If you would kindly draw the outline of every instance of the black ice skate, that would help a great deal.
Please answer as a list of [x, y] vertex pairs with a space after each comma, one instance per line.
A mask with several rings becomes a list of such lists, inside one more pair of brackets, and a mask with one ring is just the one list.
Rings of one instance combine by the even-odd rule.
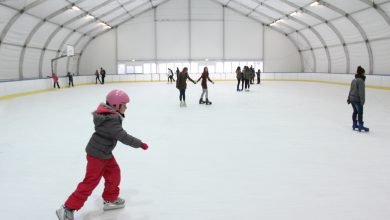
[[203, 101], [203, 98], [200, 98], [199, 103], [199, 104], [203, 104], [207, 102]]
[[213, 103], [211, 102], [207, 99], [206, 98], [206, 103], [205, 101], [206, 105], [211, 105]]
[[359, 126], [358, 129], [360, 133], [362, 131], [369, 132], [369, 128], [365, 127], [364, 126], [364, 122], [359, 122]]

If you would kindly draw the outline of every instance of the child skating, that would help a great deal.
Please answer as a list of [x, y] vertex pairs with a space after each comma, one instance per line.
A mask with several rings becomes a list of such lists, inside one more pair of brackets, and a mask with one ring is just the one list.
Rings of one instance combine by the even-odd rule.
[[82, 208], [87, 199], [98, 184], [103, 176], [105, 183], [104, 190], [102, 195], [103, 199], [103, 210], [109, 210], [121, 208], [125, 207], [125, 200], [119, 197], [120, 169], [112, 153], [118, 141], [135, 148], [141, 148], [144, 150], [148, 150], [148, 145], [140, 140], [128, 134], [122, 127], [122, 121], [125, 116], [124, 114], [127, 108], [126, 104], [130, 101], [128, 96], [125, 92], [118, 90], [113, 90], [106, 96], [106, 104], [102, 103], [98, 106], [97, 110], [93, 112], [93, 118], [95, 126], [95, 131], [89, 141], [86, 148], [87, 167], [85, 177], [83, 181], [79, 183], [76, 189], [69, 197], [64, 204], [56, 212], [59, 220], [74, 220], [74, 211]]
[[[202, 93], [199, 102], [199, 104], [203, 104], [210, 105], [213, 103], [209, 101], [208, 97], [208, 93], [207, 80], [214, 84], [214, 82], [209, 78], [209, 74], [207, 66], [206, 68], [205, 66], [203, 72], [201, 76], [197, 81], [198, 82], [202, 79], [201, 85], [202, 87]], [[205, 94], [206, 100], [207, 101], [203, 101], [203, 97]]]

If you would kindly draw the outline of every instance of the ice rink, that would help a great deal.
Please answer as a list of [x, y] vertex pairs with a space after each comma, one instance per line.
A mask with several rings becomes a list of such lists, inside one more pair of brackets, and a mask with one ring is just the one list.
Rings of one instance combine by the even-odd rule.
[[76, 220], [282, 220], [390, 220], [390, 90], [366, 89], [366, 101], [364, 116], [365, 125], [371, 129], [369, 133], [360, 133], [351, 129], [352, 107], [346, 103], [349, 87], [340, 85], [298, 82], [265, 81], [260, 85], [252, 85], [250, 92], [236, 92], [235, 82], [217, 82], [213, 85], [209, 83], [209, 97], [214, 105], [208, 106], [197, 104], [202, 90], [200, 86], [189, 83], [187, 91], [187, 108], [179, 108], [179, 93], [174, 84], [160, 83], [125, 83], [98, 85], [88, 85], [31, 95], [0, 101], [0, 220], [37, 219], [44, 220], [57, 219], [55, 211], [75, 189], [84, 176], [86, 163], [85, 147], [94, 130], [91, 113], [112, 89], [121, 89], [128, 93], [131, 99], [123, 124], [124, 129], [134, 136], [149, 144], [149, 150], [135, 149], [119, 143], [114, 151], [122, 176], [120, 196], [126, 200], [126, 208], [119, 210], [103, 212], [101, 195], [103, 186], [103, 180], [95, 190], [82, 209], [74, 214]]

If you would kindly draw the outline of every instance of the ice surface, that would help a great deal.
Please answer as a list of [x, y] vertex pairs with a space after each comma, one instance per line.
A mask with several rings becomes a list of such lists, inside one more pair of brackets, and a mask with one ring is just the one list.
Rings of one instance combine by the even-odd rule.
[[75, 213], [75, 219], [94, 220], [112, 219], [121, 220], [277, 220], [390, 220], [390, 91], [367, 89], [364, 119], [370, 133], [360, 133], [351, 129], [351, 119], [352, 107], [346, 103], [349, 87], [317, 83], [275, 82], [266, 81], [260, 85], [252, 85], [250, 92], [236, 92], [235, 82], [218, 82], [209, 85], [209, 97], [214, 105], [208, 106], [198, 104], [201, 89], [199, 84], [187, 86], [187, 108], [179, 108], [178, 92], [173, 83], [129, 83], [82, 86], [0, 101], [0, 219], [56, 219], [55, 211], [69, 196], [84, 177], [86, 162], [84, 149], [94, 129], [91, 113], [112, 89], [123, 89], [132, 98], [122, 126], [131, 134], [149, 144], [150, 149], [145, 151], [118, 144], [114, 152], [122, 172], [121, 195], [127, 202], [127, 206], [121, 210], [102, 212], [102, 181], [81, 210]]

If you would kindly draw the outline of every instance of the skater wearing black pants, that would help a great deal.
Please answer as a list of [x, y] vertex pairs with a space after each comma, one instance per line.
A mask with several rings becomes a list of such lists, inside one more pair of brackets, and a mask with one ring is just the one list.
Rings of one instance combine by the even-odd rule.
[[172, 69], [168, 68], [169, 73], [168, 74], [168, 83], [176, 82], [175, 81], [173, 76], [174, 74], [172, 70]]
[[[214, 84], [214, 83], [209, 77], [208, 67], [204, 67], [204, 70], [201, 76], [197, 81], [198, 82], [202, 79], [201, 85], [203, 90], [201, 96], [200, 101], [199, 99], [199, 104], [203, 104], [206, 103], [206, 105], [210, 105], [213, 103], [208, 100], [208, 95], [207, 80]], [[203, 96], [205, 95], [206, 97], [206, 101], [203, 101]]]
[[102, 79], [101, 84], [104, 84], [104, 80], [106, 75], [106, 72], [101, 66], [100, 70], [100, 74]]
[[241, 91], [242, 91], [242, 87], [241, 90], [239, 88], [241, 82], [241, 80], [243, 84], [243, 72], [242, 74], [241, 69], [239, 65], [236, 70], [237, 87], [237, 91]]
[[192, 79], [189, 77], [188, 72], [188, 68], [186, 67], [184, 67], [182, 71], [182, 72], [179, 73], [176, 82], [176, 88], [179, 89], [180, 93], [179, 97], [180, 101], [180, 107], [186, 107], [185, 97], [185, 93], [187, 85], [186, 80], [188, 79], [194, 83], [195, 84], [197, 83]]
[[101, 83], [100, 78], [98, 70], [96, 70], [95, 74], [96, 78], [95, 79], [96, 83], [94, 84], [97, 84], [98, 80], [101, 85]]
[[363, 131], [368, 132], [370, 128], [364, 127], [363, 116], [363, 108], [365, 101], [365, 82], [366, 76], [363, 74], [365, 74], [365, 70], [360, 66], [358, 66], [357, 71], [355, 75], [355, 79], [352, 80], [348, 98], [347, 103], [352, 105], [353, 111], [352, 118], [353, 122], [352, 126], [353, 130], [358, 129], [360, 133], [363, 129]]
[[69, 83], [69, 87], [72, 87], [70, 86], [74, 87], [73, 78], [73, 76], [69, 71], [66, 76], [68, 77]]
[[256, 71], [257, 79], [257, 84], [260, 84], [261, 81], [260, 76], [261, 72], [259, 68], [257, 72]]
[[245, 66], [243, 70], [243, 75], [245, 83], [245, 91], [249, 91], [250, 87], [251, 71], [248, 66]]

